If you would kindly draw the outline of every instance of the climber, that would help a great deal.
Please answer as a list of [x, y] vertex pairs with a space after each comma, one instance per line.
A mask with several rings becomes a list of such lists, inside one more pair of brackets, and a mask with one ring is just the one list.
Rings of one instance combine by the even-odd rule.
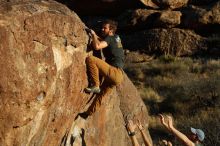
[[202, 146], [201, 142], [203, 141], [205, 137], [204, 132], [200, 129], [191, 128], [191, 134], [189, 139], [186, 135], [185, 135], [176, 129], [173, 125], [173, 121], [171, 117], [172, 116], [167, 116], [167, 122], [165, 122], [165, 119], [163, 115], [161, 114], [159, 114], [162, 125], [166, 128], [171, 132], [184, 143], [185, 146]]
[[[90, 86], [86, 88], [85, 87], [85, 92], [98, 94], [89, 108], [87, 112], [89, 115], [95, 111], [96, 107], [101, 105], [101, 101], [104, 96], [112, 90], [114, 86], [120, 84], [123, 79], [124, 54], [124, 53], [120, 37], [117, 35], [115, 33], [117, 29], [117, 22], [116, 22], [112, 20], [107, 20], [103, 22], [102, 27], [102, 39], [92, 30], [88, 30], [91, 34], [92, 38], [92, 43], [93, 49], [102, 51], [105, 58], [105, 61], [97, 57], [93, 56], [88, 56], [86, 59], [86, 63], [88, 71]], [[99, 78], [99, 75], [105, 79], [101, 85]]]
[[115, 32], [117, 28], [117, 23], [111, 20], [107, 20], [103, 23], [102, 28], [102, 34], [103, 40], [100, 40], [100, 39], [92, 29], [91, 31], [93, 48], [96, 50], [100, 50], [102, 49], [105, 59], [105, 61], [99, 58], [92, 56], [87, 57], [86, 59], [86, 63], [88, 67], [88, 71], [90, 76], [91, 76], [91, 86], [85, 89], [86, 93], [87, 92], [99, 93], [101, 89], [100, 88], [99, 74], [105, 77], [105, 79], [109, 81], [108, 82], [112, 84], [117, 85], [121, 82], [123, 77], [123, 73], [122, 69], [124, 64], [124, 54], [120, 38], [119, 36], [115, 34]]

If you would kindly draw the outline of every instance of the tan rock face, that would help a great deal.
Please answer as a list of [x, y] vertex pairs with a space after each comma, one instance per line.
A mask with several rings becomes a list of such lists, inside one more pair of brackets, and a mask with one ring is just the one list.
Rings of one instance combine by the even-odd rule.
[[[129, 114], [138, 116], [142, 121], [146, 121], [147, 111], [142, 102], [134, 87], [127, 77], [124, 82], [132, 89], [130, 94], [134, 101], [134, 105], [127, 110], [125, 110], [129, 103], [119, 104], [121, 100], [125, 100], [126, 94], [120, 94], [124, 89], [123, 85], [118, 92], [113, 92], [111, 96], [107, 97], [102, 106], [96, 113], [83, 122], [73, 121], [78, 113], [84, 111], [91, 96], [82, 91], [87, 85], [86, 64], [85, 66], [86, 49], [88, 41], [88, 37], [84, 29], [85, 27], [77, 15], [66, 7], [53, 1], [22, 2], [18, 3], [8, 2], [2, 3], [0, 7], [0, 62], [1, 66], [0, 75], [0, 145], [9, 146], [13, 145], [20, 146], [55, 146], [62, 145], [69, 146], [70, 144], [79, 145], [85, 144], [95, 146], [97, 145], [108, 146], [120, 144], [126, 146], [131, 145], [124, 124], [124, 115]], [[72, 137], [76, 141], [70, 141]], [[64, 139], [68, 140], [65, 143]]]
[[[87, 36], [84, 30], [84, 26], [76, 14], [72, 13], [69, 9], [57, 3], [53, 2], [44, 1], [33, 3], [8, 3], [1, 5], [0, 18], [1, 16], [0, 31], [0, 41], [3, 42], [0, 46], [1, 73], [0, 84], [1, 88], [0, 97], [0, 117], [1, 136], [0, 145], [10, 146], [11, 145], [52, 145], [56, 144], [60, 141], [59, 137], [65, 132], [65, 128], [69, 127], [71, 117], [80, 106], [76, 103], [82, 103], [83, 95], [80, 91], [86, 83], [86, 76], [84, 62], [85, 54], [83, 54], [88, 40]], [[81, 78], [76, 77], [80, 74]], [[82, 97], [77, 99], [76, 97]]]
[[181, 16], [182, 16], [181, 12], [177, 11], [171, 11], [167, 10], [169, 11], [162, 11], [160, 16], [158, 20], [157, 21], [157, 26], [161, 26], [165, 28], [171, 28], [176, 26], [180, 24], [181, 22]]
[[[91, 116], [90, 116], [85, 120], [80, 117], [75, 120], [72, 124], [71, 130], [69, 132], [65, 137], [64, 135], [62, 146], [67, 146], [72, 145], [76, 146], [81, 145], [83, 146], [83, 142], [87, 145], [98, 146], [110, 146], [114, 145], [127, 146], [132, 146], [130, 138], [128, 135], [125, 127], [126, 123], [126, 119], [131, 119], [135, 120], [139, 119], [143, 124], [143, 126], [147, 129], [148, 119], [148, 113], [144, 104], [141, 99], [139, 94], [134, 86], [125, 74], [124, 79], [121, 85], [117, 86], [115, 90], [108, 96], [107, 96], [102, 100], [102, 104], [100, 108]], [[143, 139], [141, 137], [140, 133], [137, 129], [137, 135], [140, 144], [143, 143]], [[71, 143], [71, 137], [76, 140]], [[148, 136], [150, 137], [147, 130]]]

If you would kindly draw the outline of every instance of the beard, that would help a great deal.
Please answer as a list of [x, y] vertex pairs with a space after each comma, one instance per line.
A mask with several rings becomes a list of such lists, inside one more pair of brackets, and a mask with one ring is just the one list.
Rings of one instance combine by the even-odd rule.
[[107, 35], [105, 32], [101, 32], [101, 36], [105, 38]]
[[109, 30], [107, 31], [101, 31], [101, 36], [104, 38], [110, 35], [111, 31]]

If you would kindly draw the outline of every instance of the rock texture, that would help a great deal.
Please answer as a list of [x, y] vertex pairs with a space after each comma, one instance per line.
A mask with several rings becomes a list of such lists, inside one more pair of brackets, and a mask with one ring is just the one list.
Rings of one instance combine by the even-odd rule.
[[[125, 74], [124, 79], [121, 85], [117, 87], [112, 93], [103, 100], [100, 108], [93, 114], [95, 115], [90, 116], [85, 120], [80, 117], [75, 120], [72, 124], [71, 130], [64, 137], [61, 145], [68, 146], [72, 144], [75, 146], [79, 145], [83, 145], [84, 142], [86, 145], [101, 146], [110, 146], [114, 145], [127, 146], [132, 146], [132, 144], [125, 128], [126, 120], [132, 119], [135, 120], [139, 119], [144, 125], [144, 127], [147, 127], [148, 119], [148, 114], [145, 106], [141, 99], [139, 94], [134, 86]], [[139, 142], [143, 144], [143, 140], [139, 132], [137, 132], [137, 137], [139, 138]], [[90, 103], [89, 104], [82, 110], [86, 110]], [[71, 139], [77, 139], [71, 143]], [[150, 137], [148, 131], [146, 131], [149, 137]]]
[[0, 59], [2, 69], [1, 71], [0, 86], [1, 88], [0, 97], [1, 128], [1, 136], [0, 145], [10, 146], [11, 145], [57, 145], [60, 141], [61, 136], [65, 133], [65, 128], [68, 128], [73, 118], [75, 112], [80, 108], [80, 104], [75, 104], [83, 102], [82, 86], [87, 81], [76, 77], [80, 73], [82, 78], [86, 79], [85, 68], [82, 64], [84, 64], [84, 56], [82, 52], [85, 51], [88, 38], [84, 30], [85, 27], [76, 14], [72, 13], [69, 9], [55, 2], [41, 1], [43, 2], [11, 3], [6, 3], [1, 5], [0, 18], [1, 16], [0, 32], [1, 38], [0, 52], [1, 56]]
[[192, 31], [188, 30], [185, 30], [174, 28], [170, 29], [153, 29], [146, 31], [141, 31], [134, 34], [128, 35], [122, 37], [126, 44], [125, 48], [132, 50], [141, 50], [141, 52], [148, 53], [152, 53], [167, 54], [176, 56], [180, 56], [191, 55], [207, 49], [206, 40], [206, 39], [196, 34]]
[[172, 28], [179, 25], [181, 22], [181, 17], [182, 15], [180, 11], [175, 11], [165, 10], [161, 11], [157, 10], [139, 9], [137, 9], [137, 10], [125, 12], [118, 17], [119, 23], [119, 28], [123, 30], [134, 30], [159, 27], [166, 28]]
[[220, 27], [220, 1], [213, 3], [213, 4], [202, 8], [200, 7], [194, 6], [190, 7], [184, 11], [183, 12], [184, 17], [183, 18], [182, 22], [185, 27], [193, 29], [207, 29], [205, 30], [210, 29], [210, 30], [215, 28], [216, 31], [218, 31]]
[[207, 49], [207, 46], [204, 45], [206, 40], [202, 37], [196, 34], [192, 31], [188, 30], [184, 30], [178, 29], [172, 28], [174, 29], [167, 29], [169, 30], [163, 29], [155, 29], [150, 31], [146, 34], [147, 38], [147, 46], [149, 51], [158, 52], [159, 52], [163, 54], [167, 54], [177, 56], [193, 55], [194, 54]]
[[88, 85], [87, 80], [85, 60], [88, 41], [88, 37], [85, 31], [85, 26], [81, 21], [77, 15], [66, 7], [54, 1], [29, 1], [25, 2], [2, 2], [0, 6], [0, 63], [1, 67], [0, 88], [0, 145], [9, 146], [68, 146], [72, 145], [109, 146], [114, 145], [127, 146], [131, 145], [125, 126], [125, 121], [126, 117], [135, 117], [147, 123], [147, 111], [134, 86], [125, 75], [125, 79], [122, 85], [118, 87], [111, 95], [106, 97], [100, 109], [86, 120], [79, 118], [75, 119], [77, 114], [86, 110], [89, 105], [90, 95], [84, 93], [83, 89]]

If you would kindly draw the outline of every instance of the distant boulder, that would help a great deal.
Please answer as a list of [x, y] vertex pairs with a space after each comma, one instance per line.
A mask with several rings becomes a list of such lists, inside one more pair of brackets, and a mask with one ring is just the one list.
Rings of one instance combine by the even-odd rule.
[[[82, 103], [83, 96], [80, 92], [83, 84], [86, 85], [87, 81], [82, 79], [87, 77], [85, 71], [84, 62], [85, 54], [82, 53], [87, 49], [88, 37], [85, 31], [85, 26], [81, 21], [77, 15], [66, 7], [54, 1], [31, 2], [3, 2], [0, 6], [0, 64], [2, 68], [0, 71], [0, 136], [0, 145], [5, 146], [10, 146], [15, 145], [19, 146], [24, 145], [31, 146], [35, 145], [48, 146], [52, 146], [59, 145], [64, 134], [74, 119], [73, 116]], [[76, 96], [74, 94], [78, 92]]]
[[180, 24], [181, 23], [181, 19], [182, 13], [179, 11], [172, 11], [166, 10], [168, 11], [161, 11], [161, 13], [156, 23], [156, 26], [161, 26], [163, 28], [172, 28]]
[[194, 29], [204, 31], [202, 32], [211, 30], [220, 32], [219, 27], [220, 29], [220, 1], [218, 2], [213, 4], [202, 8], [201, 7], [193, 6], [189, 7], [186, 9], [182, 11], [183, 15], [182, 21], [182, 25], [186, 28]]
[[136, 9], [138, 10], [124, 12], [123, 14], [118, 17], [119, 23], [119, 28], [123, 30], [138, 30], [142, 29], [159, 27], [164, 28], [171, 28], [177, 26], [181, 23], [181, 16], [182, 16], [181, 12], [177, 11], [165, 10], [161, 11], [157, 10], [139, 9]]
[[187, 4], [189, 0], [154, 0], [157, 5], [161, 8], [170, 9], [175, 9], [180, 8], [187, 5]]
[[192, 55], [201, 51], [202, 50], [206, 50], [207, 48], [206, 39], [194, 33], [193, 31], [174, 28], [170, 29], [154, 29], [142, 31], [132, 34], [124, 36], [122, 36], [122, 39], [125, 43], [125, 48], [131, 50], [139, 50], [142, 52], [146, 53], [163, 54], [168, 54], [176, 56], [183, 56]]
[[[129, 30], [127, 31], [135, 30], [143, 28], [148, 28], [153, 26], [155, 21], [155, 18], [158, 17], [159, 13], [160, 12], [156, 10], [138, 9], [133, 11], [134, 10], [127, 11], [121, 14], [117, 19], [118, 19], [119, 27], [122, 30]], [[156, 17], [153, 16], [157, 15], [156, 16]]]
[[160, 8], [155, 4], [154, 0], [140, 0], [144, 5], [152, 8]]

